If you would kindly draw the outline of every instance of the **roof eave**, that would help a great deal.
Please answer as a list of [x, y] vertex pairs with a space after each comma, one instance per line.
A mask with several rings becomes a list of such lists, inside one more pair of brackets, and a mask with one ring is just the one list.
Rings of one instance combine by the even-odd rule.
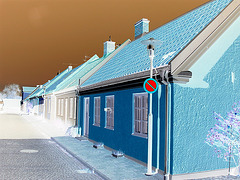
[[[150, 70], [146, 70], [148, 71], [144, 71], [128, 75], [121, 77], [116, 78], [104, 81], [87, 86], [81, 87], [77, 90], [79, 90], [79, 92], [86, 91], [98, 88], [101, 88], [114, 85], [117, 84], [129, 82], [137, 80], [149, 78], [150, 72]], [[154, 69], [153, 72], [153, 77], [159, 75], [159, 71], [160, 71], [164, 69], [168, 69], [168, 65], [165, 65]]]
[[240, 9], [239, 0], [233, 0], [217, 17], [188, 44], [174, 59], [169, 62], [169, 64], [171, 68], [171, 74], [174, 76], [178, 74], [182, 71], [185, 71], [189, 69], [207, 50], [224, 32], [239, 16], [240, 12]]

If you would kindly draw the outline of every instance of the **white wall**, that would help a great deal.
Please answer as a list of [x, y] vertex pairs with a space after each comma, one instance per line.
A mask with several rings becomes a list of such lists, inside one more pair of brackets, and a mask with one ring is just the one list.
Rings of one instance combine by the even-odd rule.
[[4, 104], [3, 111], [9, 113], [20, 113], [20, 103], [21, 99], [3, 99]]

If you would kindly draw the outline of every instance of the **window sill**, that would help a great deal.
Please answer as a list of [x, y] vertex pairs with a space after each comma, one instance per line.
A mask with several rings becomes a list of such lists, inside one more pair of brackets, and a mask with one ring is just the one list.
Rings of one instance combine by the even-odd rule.
[[93, 124], [93, 126], [99, 127], [101, 126], [97, 124]]
[[134, 133], [132, 133], [132, 135], [138, 137], [148, 139], [148, 137], [149, 136], [140, 134]]
[[114, 128], [109, 127], [105, 127], [105, 129], [108, 129], [114, 131]]

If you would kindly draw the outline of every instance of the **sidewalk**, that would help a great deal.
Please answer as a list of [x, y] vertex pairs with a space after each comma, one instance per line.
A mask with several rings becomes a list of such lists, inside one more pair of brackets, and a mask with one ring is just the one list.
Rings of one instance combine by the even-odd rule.
[[116, 158], [111, 155], [111, 151], [107, 150], [103, 148], [97, 149], [93, 148], [93, 143], [86, 140], [82, 141], [72, 137], [66, 136], [60, 137], [53, 137], [51, 138], [63, 148], [87, 166], [91, 170], [92, 170], [103, 178], [105, 179], [118, 180], [149, 180], [164, 179], [159, 173], [153, 176], [146, 176], [147, 168], [125, 157]]
[[44, 135], [45, 138], [50, 138], [57, 143], [61, 147], [80, 161], [89, 168], [84, 173], [92, 173], [92, 171], [100, 176], [104, 179], [119, 180], [151, 180], [164, 179], [159, 173], [153, 176], [146, 176], [147, 169], [146, 167], [135, 162], [125, 157], [116, 158], [111, 155], [112, 152], [108, 150], [103, 148], [97, 149], [93, 148], [93, 143], [87, 140], [81, 141], [75, 138], [70, 136], [66, 136], [64, 129], [60, 126], [57, 127], [55, 123], [51, 121], [43, 119], [39, 117], [32, 115], [24, 115], [20, 115], [29, 123]]

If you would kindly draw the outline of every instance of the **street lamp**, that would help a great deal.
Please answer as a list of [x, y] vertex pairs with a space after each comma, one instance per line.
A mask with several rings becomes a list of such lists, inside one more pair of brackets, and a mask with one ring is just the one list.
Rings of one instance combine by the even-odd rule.
[[[153, 122], [152, 107], [152, 93], [150, 93], [150, 103], [148, 119], [148, 158], [147, 167], [147, 171], [146, 175], [150, 176], [154, 174], [152, 171], [152, 127]], [[150, 38], [150, 39], [142, 41], [141, 42], [142, 44], [147, 45], [148, 53], [149, 51], [150, 67], [150, 78], [152, 78], [153, 74], [153, 68], [154, 50], [154, 46], [162, 44], [161, 43], [161, 41], [157, 40], [153, 39], [155, 38]]]

